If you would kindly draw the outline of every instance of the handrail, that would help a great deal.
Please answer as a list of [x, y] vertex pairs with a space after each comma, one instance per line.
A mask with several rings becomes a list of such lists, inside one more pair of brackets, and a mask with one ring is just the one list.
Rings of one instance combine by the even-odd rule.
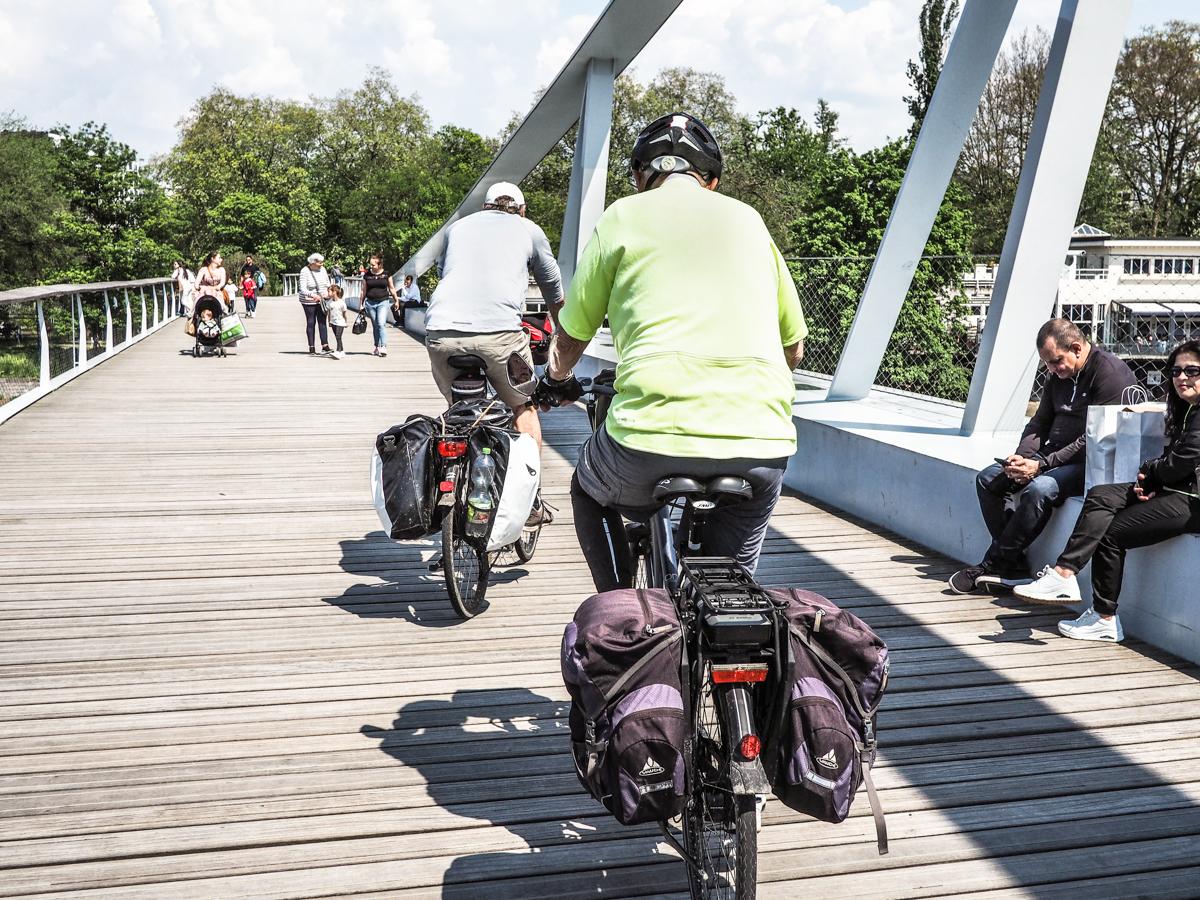
[[72, 294], [101, 292], [108, 290], [147, 286], [171, 282], [170, 277], [161, 277], [138, 280], [90, 283], [84, 284], [62, 284], [35, 286], [0, 291], [0, 305], [43, 299]]
[[[363, 280], [361, 276], [353, 275], [342, 275], [346, 300], [359, 298], [362, 293], [362, 286]], [[299, 282], [300, 272], [283, 274], [284, 295], [288, 296], [299, 293]]]
[[[179, 301], [175, 283], [169, 278], [152, 278], [140, 280], [35, 286], [0, 292], [0, 354], [14, 361], [18, 374], [0, 375], [0, 424], [72, 379], [176, 320]], [[36, 365], [37, 377], [20, 373]], [[55, 372], [51, 362], [68, 364]], [[21, 312], [20, 305], [30, 307]]]

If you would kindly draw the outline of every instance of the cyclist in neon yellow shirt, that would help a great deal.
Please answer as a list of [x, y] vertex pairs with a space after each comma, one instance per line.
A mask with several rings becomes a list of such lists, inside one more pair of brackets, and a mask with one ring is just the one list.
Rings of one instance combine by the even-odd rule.
[[[577, 534], [599, 591], [618, 585], [602, 522], [604, 507], [613, 507], [637, 519], [655, 509], [650, 493], [662, 476], [682, 474], [703, 478], [719, 474], [742, 475], [754, 486], [754, 498], [711, 515], [704, 553], [734, 557], [753, 571], [796, 439], [791, 413], [795, 389], [790, 371], [801, 359], [807, 328], [794, 283], [759, 214], [749, 206], [715, 192], [722, 169], [721, 151], [707, 126], [690, 115], [675, 112], [648, 125], [638, 137], [631, 155], [632, 180], [639, 193], [616, 201], [602, 215], [584, 251], [560, 314], [549, 365], [538, 394], [553, 405], [579, 397], [579, 386], [570, 372], [607, 316], [619, 358], [615, 398], [604, 423], [584, 446], [571, 488]], [[713, 285], [730, 285], [729, 292], [714, 292]]]

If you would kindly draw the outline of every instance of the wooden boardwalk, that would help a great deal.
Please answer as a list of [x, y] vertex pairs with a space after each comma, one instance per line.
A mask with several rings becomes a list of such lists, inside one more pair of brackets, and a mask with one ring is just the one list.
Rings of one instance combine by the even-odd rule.
[[[440, 409], [420, 345], [396, 331], [386, 360], [362, 352], [370, 339], [348, 335], [349, 358], [308, 359], [295, 301], [266, 300], [241, 353], [226, 360], [185, 358], [183, 329], [168, 329], [77, 380], [0, 428], [0, 896], [192, 898], [341, 896], [534, 898], [679, 896], [683, 867], [646, 829], [621, 829], [580, 791], [570, 769], [558, 659], [560, 631], [589, 587], [563, 496], [586, 422], [577, 410], [545, 416], [547, 493], [563, 511], [527, 569], [507, 572], [492, 589], [492, 609], [468, 624], [454, 620], [440, 580], [423, 573], [432, 547], [384, 540], [369, 502], [366, 464], [373, 435], [414, 411]], [[842, 827], [807, 821], [772, 802], [761, 837], [760, 896], [768, 898], [874, 896], [1200, 896], [1200, 689], [1195, 670], [1133, 642], [1119, 648], [1067, 641], [1054, 634], [1055, 611], [944, 593], [951, 562], [792, 496], [777, 510], [760, 573], [764, 581], [821, 590], [874, 623], [894, 650], [893, 686], [880, 721], [884, 747], [878, 778], [892, 833], [892, 854], [878, 858], [865, 802]]]

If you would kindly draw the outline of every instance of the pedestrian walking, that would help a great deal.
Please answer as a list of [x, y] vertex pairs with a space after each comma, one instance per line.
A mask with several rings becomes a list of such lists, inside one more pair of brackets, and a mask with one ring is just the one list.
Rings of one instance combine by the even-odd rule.
[[322, 352], [327, 354], [331, 352], [328, 341], [327, 319], [322, 309], [322, 302], [329, 298], [330, 278], [324, 267], [324, 256], [319, 253], [313, 253], [308, 258], [308, 266], [301, 271], [299, 279], [299, 300], [306, 316], [306, 331], [309, 355], [316, 355], [315, 338], [318, 331], [322, 342]]

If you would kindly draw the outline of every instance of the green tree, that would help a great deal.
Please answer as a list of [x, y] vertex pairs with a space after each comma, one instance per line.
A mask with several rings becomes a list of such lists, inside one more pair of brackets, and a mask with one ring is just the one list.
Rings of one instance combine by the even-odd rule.
[[[794, 222], [793, 246], [800, 257], [818, 257], [791, 264], [811, 328], [805, 356], [832, 364], [845, 341], [875, 252], [881, 240], [912, 149], [907, 140], [898, 140], [860, 155], [848, 150], [837, 151], [818, 175], [808, 207]], [[962, 362], [967, 339], [965, 327], [966, 301], [961, 289], [960, 274], [969, 268], [972, 225], [960, 190], [952, 185], [943, 201], [899, 317], [881, 367], [878, 383], [950, 399], [965, 400], [971, 372]]]
[[909, 60], [906, 69], [907, 77], [914, 94], [903, 99], [913, 120], [909, 136], [915, 138], [919, 131], [936, 86], [949, 44], [951, 28], [959, 13], [960, 0], [924, 0], [919, 16], [919, 31], [921, 42], [917, 60]]
[[29, 130], [22, 120], [0, 115], [0, 289], [15, 288], [40, 281], [48, 265], [51, 248], [39, 229], [67, 206], [67, 201], [55, 177], [57, 162], [53, 142], [48, 134]]
[[1151, 237], [1195, 234], [1200, 225], [1200, 24], [1173, 21], [1158, 29], [1150, 28], [1127, 40], [1117, 67], [1107, 109], [1107, 118], [1101, 138], [1105, 151], [1101, 158], [1118, 175], [1132, 202], [1131, 225], [1139, 234]]

